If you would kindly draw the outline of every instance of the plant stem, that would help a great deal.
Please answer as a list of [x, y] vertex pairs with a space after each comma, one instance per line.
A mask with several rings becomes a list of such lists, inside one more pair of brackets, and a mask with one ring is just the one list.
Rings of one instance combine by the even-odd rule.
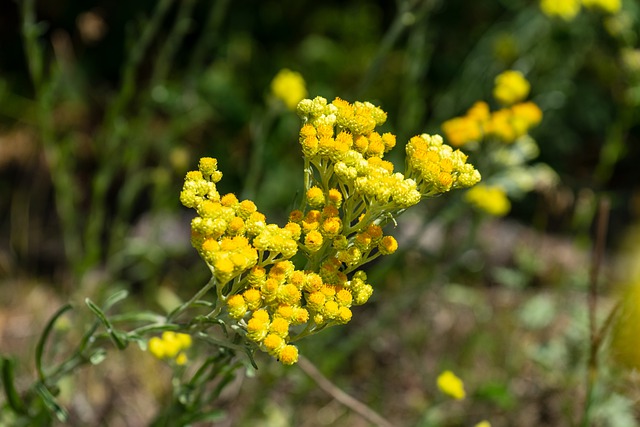
[[212, 276], [208, 283], [203, 287], [188, 301], [184, 303], [177, 308], [172, 311], [166, 318], [166, 322], [169, 323], [179, 316], [183, 312], [193, 305], [197, 301], [201, 299], [207, 292], [217, 285], [217, 282], [213, 273]]
[[331, 396], [337, 401], [358, 414], [374, 425], [382, 427], [394, 427], [391, 423], [371, 408], [348, 394], [335, 385], [327, 378], [307, 359], [303, 356], [299, 356], [298, 365], [320, 388]]
[[610, 202], [608, 198], [604, 197], [600, 200], [599, 206], [595, 242], [592, 257], [589, 279], [588, 304], [590, 341], [588, 365], [587, 366], [587, 387], [584, 407], [581, 425], [585, 427], [590, 426], [590, 418], [591, 406], [593, 399], [595, 386], [598, 376], [598, 354], [604, 332], [604, 327], [608, 327], [615, 313], [616, 309], [612, 310], [602, 329], [598, 333], [597, 326], [597, 310], [598, 282], [599, 274], [605, 248], [610, 208]]

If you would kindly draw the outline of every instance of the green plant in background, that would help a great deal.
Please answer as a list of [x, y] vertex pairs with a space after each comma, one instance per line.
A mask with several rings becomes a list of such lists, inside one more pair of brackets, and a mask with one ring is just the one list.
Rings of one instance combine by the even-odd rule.
[[[470, 187], [480, 181], [480, 175], [462, 152], [444, 144], [439, 136], [423, 135], [413, 137], [406, 146], [406, 175], [394, 171], [393, 165], [382, 157], [396, 145], [396, 137], [390, 133], [380, 134], [374, 129], [386, 121], [386, 112], [368, 102], [349, 103], [338, 98], [330, 104], [323, 98], [301, 100], [296, 109], [303, 121], [299, 139], [304, 157], [304, 198], [299, 209], [292, 211], [284, 228], [269, 222], [251, 200], [240, 201], [232, 192], [221, 196], [216, 187], [222, 177], [216, 158], [201, 158], [198, 170], [187, 173], [180, 199], [185, 206], [195, 209], [198, 215], [192, 221], [192, 243], [213, 273], [209, 283], [165, 316], [147, 312], [134, 312], [109, 316], [106, 311], [126, 296], [126, 292], [117, 293], [101, 308], [87, 298], [86, 303], [97, 319], [85, 332], [80, 344], [65, 361], [49, 369], [44, 366], [43, 350], [54, 325], [71, 306], [65, 305], [48, 324], [38, 346], [36, 360], [39, 378], [24, 397], [17, 395], [13, 382], [13, 362], [4, 356], [2, 360], [3, 380], [7, 401], [0, 414], [4, 423], [14, 425], [38, 419], [45, 426], [48, 422], [47, 411], [64, 421], [68, 415], [55, 399], [58, 381], [82, 365], [100, 363], [105, 357], [104, 340], [110, 340], [121, 351], [133, 342], [174, 366], [180, 373], [173, 401], [157, 418], [156, 426], [170, 422], [179, 425], [216, 418], [221, 414], [209, 405], [237, 369], [253, 362], [253, 352], [260, 348], [288, 366], [298, 361], [298, 350], [293, 342], [332, 326], [348, 323], [352, 317], [351, 307], [366, 303], [373, 291], [361, 266], [381, 256], [394, 253], [399, 246], [393, 236], [383, 235], [383, 227], [421, 200], [459, 188]], [[186, 353], [195, 340], [213, 347], [206, 352], [215, 355], [188, 361]], [[201, 365], [189, 379], [184, 367], [193, 364]], [[212, 391], [206, 388], [215, 379], [219, 386]], [[143, 325], [126, 330], [131, 322], [138, 322]]]

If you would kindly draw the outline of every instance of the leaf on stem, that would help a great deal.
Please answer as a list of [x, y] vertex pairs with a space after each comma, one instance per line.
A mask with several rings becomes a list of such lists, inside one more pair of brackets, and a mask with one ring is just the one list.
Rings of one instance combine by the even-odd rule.
[[0, 366], [2, 382], [5, 392], [7, 398], [7, 402], [13, 411], [19, 414], [26, 414], [27, 412], [26, 406], [15, 389], [14, 380], [15, 359], [4, 357], [0, 357]]
[[46, 343], [55, 323], [64, 313], [72, 308], [72, 305], [68, 303], [63, 306], [54, 314], [45, 327], [41, 336], [37, 344], [35, 352], [35, 363], [37, 372], [40, 380], [43, 382], [45, 381], [45, 377], [42, 366], [42, 358], [44, 350]]
[[51, 393], [49, 389], [41, 382], [37, 382], [35, 387], [38, 394], [42, 399], [46, 407], [53, 413], [59, 421], [64, 422], [68, 421], [68, 414], [66, 410], [61, 406], [57, 403], [55, 397]]
[[102, 322], [111, 338], [118, 349], [121, 350], [125, 349], [127, 346], [127, 340], [122, 338], [127, 336], [115, 330], [103, 311], [95, 304], [88, 298], [86, 298], [85, 302], [89, 308], [98, 318]]

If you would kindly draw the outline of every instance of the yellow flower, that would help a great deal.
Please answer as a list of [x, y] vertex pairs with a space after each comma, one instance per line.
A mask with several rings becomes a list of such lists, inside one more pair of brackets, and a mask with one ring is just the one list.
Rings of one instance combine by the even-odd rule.
[[288, 69], [281, 69], [271, 82], [271, 91], [275, 97], [283, 101], [287, 108], [291, 110], [295, 110], [298, 103], [307, 96], [307, 92], [304, 80], [300, 73], [292, 71]]
[[437, 386], [443, 393], [448, 395], [458, 400], [464, 399], [465, 395], [464, 385], [461, 379], [449, 370], [446, 370], [439, 375], [437, 379]]
[[291, 365], [295, 364], [298, 360], [298, 350], [296, 346], [290, 345], [286, 345], [279, 352], [278, 356], [281, 362], [285, 365]]
[[621, 0], [582, 0], [582, 4], [586, 7], [592, 9], [596, 9], [602, 11], [606, 13], [614, 14], [620, 11], [621, 7]]
[[192, 343], [192, 339], [190, 335], [182, 333], [178, 333], [171, 331], [164, 331], [161, 337], [152, 337], [148, 343], [148, 347], [151, 354], [160, 359], [173, 359], [177, 365], [184, 365], [188, 360], [184, 351], [190, 347]]
[[508, 70], [498, 75], [495, 79], [495, 86], [493, 91], [493, 95], [496, 100], [502, 104], [507, 105], [511, 105], [524, 99], [528, 96], [530, 89], [530, 85], [521, 72], [513, 70]]
[[480, 184], [468, 190], [465, 194], [465, 200], [473, 206], [493, 216], [504, 216], [510, 211], [511, 205], [509, 200], [505, 192], [502, 188], [494, 186], [487, 186]]
[[611, 343], [612, 357], [620, 364], [630, 369], [640, 370], [640, 280], [636, 279], [636, 281], [627, 286], [621, 297], [620, 303], [620, 307], [616, 321], [613, 327]]
[[491, 427], [491, 426], [490, 422], [484, 420], [476, 424], [475, 425], [474, 427]]
[[540, 7], [544, 14], [550, 17], [558, 17], [566, 21], [570, 21], [573, 20], [580, 10], [581, 4], [580, 5], [581, 0], [541, 0]]
[[312, 208], [320, 208], [324, 206], [325, 202], [325, 197], [323, 192], [318, 186], [314, 186], [307, 190], [306, 194], [307, 200], [309, 204]]
[[319, 250], [323, 244], [323, 238], [321, 234], [316, 230], [312, 230], [306, 235], [304, 243], [308, 247], [310, 251], [314, 252]]
[[396, 240], [393, 236], [384, 236], [381, 240], [378, 245], [378, 250], [384, 255], [388, 255], [394, 253], [398, 248], [398, 244]]

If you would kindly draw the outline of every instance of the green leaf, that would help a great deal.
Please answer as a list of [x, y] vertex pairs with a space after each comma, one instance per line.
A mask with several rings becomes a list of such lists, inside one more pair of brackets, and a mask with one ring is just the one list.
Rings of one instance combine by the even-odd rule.
[[65, 304], [54, 314], [45, 327], [41, 336], [37, 344], [35, 352], [35, 363], [37, 372], [39, 377], [41, 381], [45, 382], [45, 376], [42, 367], [42, 357], [44, 350], [45, 345], [56, 321], [61, 317], [64, 313], [72, 308], [71, 304]]
[[7, 397], [7, 402], [14, 412], [21, 414], [26, 414], [27, 410], [26, 406], [15, 389], [14, 380], [15, 360], [10, 358], [0, 357], [0, 365], [2, 382], [4, 386], [5, 393]]
[[121, 350], [125, 349], [127, 346], [126, 335], [119, 332], [114, 329], [111, 323], [107, 318], [103, 311], [95, 304], [88, 298], [86, 298], [85, 302], [89, 308], [98, 318], [102, 322], [111, 338], [118, 349]]
[[42, 399], [45, 405], [56, 417], [60, 421], [65, 423], [68, 419], [68, 414], [66, 410], [56, 402], [55, 397], [51, 393], [47, 387], [41, 382], [37, 382], [35, 387], [37, 392]]
[[223, 420], [226, 416], [226, 412], [222, 410], [216, 409], [211, 411], [203, 412], [199, 412], [187, 414], [180, 419], [178, 425], [189, 425], [196, 422], [217, 422]]
[[127, 298], [129, 294], [127, 290], [122, 290], [115, 293], [109, 297], [106, 301], [104, 305], [104, 311], [108, 310], [113, 306], [119, 302]]

